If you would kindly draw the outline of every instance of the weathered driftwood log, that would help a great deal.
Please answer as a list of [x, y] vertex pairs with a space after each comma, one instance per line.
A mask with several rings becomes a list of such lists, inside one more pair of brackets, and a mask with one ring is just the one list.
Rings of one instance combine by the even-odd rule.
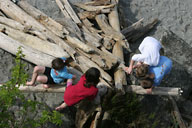
[[64, 37], [64, 34], [68, 34], [69, 32], [64, 28], [63, 27], [63, 26], [51, 18], [49, 17], [45, 14], [28, 3], [27, 2], [26, 0], [21, 0], [17, 2], [17, 6], [18, 4], [19, 6], [20, 7], [31, 16], [33, 17], [47, 28], [51, 31], [57, 35], [61, 37]]
[[4, 24], [15, 29], [23, 31], [25, 28], [22, 24], [14, 20], [4, 17], [0, 16], [0, 23], [3, 24]]
[[79, 56], [77, 57], [76, 57], [79, 64], [81, 68], [84, 72], [90, 68], [91, 67], [95, 67], [100, 70], [101, 74], [101, 77], [105, 80], [110, 84], [112, 84], [112, 80], [111, 76], [107, 73], [101, 68], [96, 64], [88, 58], [84, 56]]
[[68, 1], [69, 0], [63, 0], [64, 4], [64, 6], [66, 10], [76, 24], [81, 24], [81, 22], [79, 18], [73, 9]]
[[93, 53], [94, 51], [94, 49], [93, 49], [78, 39], [79, 38], [69, 36], [68, 34], [66, 37], [68, 41], [76, 47], [77, 47], [83, 50], [84, 52], [89, 53]]
[[[153, 29], [156, 24], [158, 23], [158, 19], [154, 19], [153, 21], [148, 24], [144, 26], [140, 25], [142, 26], [138, 25], [137, 28], [136, 26], [134, 30], [133, 28], [132, 31], [128, 31], [126, 32], [127, 31], [122, 31], [122, 32], [125, 36], [127, 40], [131, 43], [132, 42], [134, 42], [144, 35], [148, 32]], [[139, 25], [140, 21], [138, 21], [138, 23]]]
[[96, 6], [86, 5], [82, 3], [74, 3], [74, 5], [87, 11], [99, 11], [103, 9], [110, 8], [114, 7], [115, 5], [116, 4], [112, 4], [104, 6]]
[[82, 21], [84, 25], [89, 31], [95, 35], [102, 37], [97, 33], [101, 33], [102, 31], [103, 30], [99, 30], [93, 27], [93, 25], [95, 24], [91, 23], [87, 18], [83, 20]]
[[88, 58], [97, 64], [98, 64], [98, 66], [105, 70], [105, 69], [109, 69], [108, 68], [105, 62], [99, 55], [95, 54], [88, 54], [79, 49], [77, 49], [77, 50], [80, 55], [88, 57]]
[[[153, 89], [151, 94], [149, 94], [147, 95], [166, 95], [175, 96], [179, 96], [183, 93], [182, 92], [181, 88], [164, 87], [163, 87], [157, 87], [153, 88]], [[126, 92], [135, 92], [137, 94], [142, 94], [140, 95], [147, 94], [147, 92], [146, 89], [143, 88], [143, 87], [136, 85], [130, 85], [126, 87]]]
[[[162, 87], [157, 87], [152, 90], [152, 94], [147, 94], [146, 90], [141, 87], [142, 86], [135, 85], [131, 85], [127, 87], [126, 92], [133, 92], [137, 94], [144, 95], [157, 95], [174, 96], [179, 96], [181, 95], [180, 90], [180, 88], [176, 88]], [[19, 89], [23, 92], [48, 92], [53, 93], [51, 92], [57, 93], [61, 93], [65, 92], [65, 86], [61, 85], [55, 85], [50, 88], [46, 89], [42, 86], [41, 85], [33, 86], [23, 86], [21, 85]], [[1, 87], [3, 85], [1, 84], [0, 84]]]
[[72, 30], [73, 34], [75, 34], [79, 39], [83, 40], [81, 36], [81, 31], [77, 24], [74, 22], [68, 13], [65, 9], [65, 8], [62, 2], [60, 1], [62, 0], [55, 0], [58, 6], [62, 12], [65, 18], [64, 17], [64, 21], [61, 21], [65, 24], [63, 24], [65, 28], [66, 27], [68, 26], [69, 29], [70, 27], [73, 28], [68, 30]]
[[98, 47], [102, 46], [101, 45], [101, 43], [100, 43], [102, 39], [102, 37], [97, 35], [98, 34], [94, 35], [96, 34], [90, 32], [85, 26], [82, 26], [82, 32], [83, 36], [87, 42], [88, 43], [93, 46]]
[[82, 11], [84, 12], [79, 12], [78, 15], [79, 16], [81, 20], [88, 18], [89, 19], [94, 19], [96, 15], [100, 13], [99, 11], [94, 12], [86, 11]]
[[[123, 85], [127, 85], [126, 76], [125, 72], [123, 70], [119, 69], [117, 69], [114, 73], [115, 86], [117, 89], [122, 91], [125, 92], [125, 89], [124, 91]], [[117, 6], [115, 6], [113, 10], [113, 12], [112, 10], [110, 14], [109, 12], [109, 22], [113, 29], [120, 33], [120, 29], [119, 18], [117, 10]], [[112, 53], [119, 58], [120, 58], [121, 61], [124, 61], [124, 55], [122, 46], [120, 42], [118, 41], [117, 41], [114, 46], [113, 49]], [[115, 1], [111, 1], [114, 3], [115, 3]]]
[[95, 48], [93, 49], [97, 52], [95, 53], [100, 55], [100, 56], [105, 62], [107, 66], [108, 67], [104, 67], [107, 68], [104, 70], [109, 70], [113, 67], [117, 65], [120, 60], [110, 52], [104, 52], [101, 50], [95, 47], [91, 47], [93, 48]]
[[86, 2], [83, 4], [88, 5], [96, 6], [103, 5], [109, 5], [111, 3], [110, 0], [95, 0], [93, 1]]
[[13, 29], [5, 25], [0, 24], [0, 31], [2, 31], [8, 35], [10, 37], [14, 39], [27, 46], [42, 52], [46, 54], [48, 54], [55, 57], [64, 57], [68, 58], [70, 57], [68, 53], [63, 50], [63, 48], [62, 48], [56, 44], [52, 43], [51, 43], [47, 41], [42, 40], [37, 37], [33, 36], [29, 34], [27, 34], [18, 30]]
[[[127, 85], [126, 76], [125, 72], [121, 69], [118, 68], [114, 73], [114, 76], [115, 86], [117, 89], [122, 91], [125, 92], [123, 86], [123, 85]], [[123, 62], [124, 60], [123, 50], [121, 44], [118, 42], [117, 41], [115, 45], [114, 45], [112, 53], [116, 56], [119, 57]]]
[[64, 15], [66, 19], [67, 18], [71, 19], [71, 18], [65, 9], [63, 3], [62, 4], [61, 0], [55, 0], [56, 2], [56, 3]]
[[169, 98], [172, 104], [174, 111], [173, 109], [173, 114], [176, 120], [179, 125], [180, 128], [187, 128], [182, 118], [176, 103], [173, 97], [169, 96]]
[[0, 0], [0, 9], [8, 16], [26, 26], [30, 26], [35, 29], [39, 30], [41, 32], [46, 35], [47, 39], [50, 39], [54, 41], [54, 43], [58, 44], [66, 50], [71, 57], [73, 57], [75, 53], [76, 53], [74, 49], [73, 49], [65, 42], [60, 38], [53, 33], [47, 29], [41, 24], [32, 17], [25, 12], [20, 8], [12, 2], [10, 0], [4, 1], [5, 0]]
[[[142, 27], [144, 25], [142, 23], [144, 19], [143, 18], [141, 19], [130, 26], [127, 27], [122, 30], [121, 29], [121, 33], [125, 35], [127, 38], [133, 34], [131, 33], [138, 29]], [[129, 36], [129, 34], [130, 34], [130, 35]]]
[[118, 32], [110, 26], [107, 20], [107, 17], [103, 14], [98, 15], [96, 16], [96, 20], [99, 26], [104, 33], [108, 36], [112, 36], [113, 38], [113, 39], [117, 40], [117, 41], [125, 39], [124, 38], [124, 36], [119, 32]]
[[25, 56], [26, 57], [22, 58], [34, 64], [39, 65], [46, 66], [50, 67], [51, 66], [51, 62], [55, 57], [49, 55], [38, 51], [36, 50], [31, 49], [31, 48], [26, 46], [22, 44], [17, 41], [16, 41], [4, 34], [0, 32], [0, 48], [4, 49], [6, 51], [11, 53], [12, 54], [16, 55], [18, 47], [21, 47], [22, 49], [22, 51]]

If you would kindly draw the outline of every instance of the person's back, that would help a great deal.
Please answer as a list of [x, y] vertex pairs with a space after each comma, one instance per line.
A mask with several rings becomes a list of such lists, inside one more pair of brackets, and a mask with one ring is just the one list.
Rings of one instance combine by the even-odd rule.
[[149, 36], [145, 38], [144, 39], [140, 45], [139, 48], [139, 52], [140, 50], [141, 54], [136, 54], [131, 58], [135, 61], [140, 61], [151, 66], [156, 66], [158, 64], [160, 56], [159, 50], [161, 49], [161, 45], [159, 41], [152, 37], [149, 37]]
[[60, 110], [68, 106], [71, 106], [78, 103], [80, 101], [86, 98], [90, 99], [91, 100], [95, 98], [98, 92], [98, 88], [97, 90], [96, 86], [99, 82], [100, 75], [100, 71], [97, 68], [93, 67], [91, 69], [90, 67], [80, 79], [78, 83], [75, 85], [71, 85], [67, 86], [67, 87], [64, 94], [64, 104], [63, 102], [60, 106], [56, 107], [56, 110]]
[[78, 83], [75, 85], [70, 86], [66, 88], [66, 90], [64, 94], [64, 100], [68, 106], [74, 105], [73, 104], [78, 102], [83, 99], [87, 98], [91, 99], [95, 98], [95, 97], [97, 94], [98, 90], [94, 85], [89, 87], [90, 88], [85, 87], [84, 84], [86, 84], [86, 79], [84, 74], [80, 79]]
[[160, 56], [160, 60], [158, 65], [156, 66], [150, 66], [149, 71], [151, 73], [153, 73], [155, 77], [154, 78], [154, 84], [152, 85], [156, 86], [160, 85], [161, 82], [164, 76], [168, 74], [171, 70], [172, 66], [172, 62], [168, 57], [164, 56]]

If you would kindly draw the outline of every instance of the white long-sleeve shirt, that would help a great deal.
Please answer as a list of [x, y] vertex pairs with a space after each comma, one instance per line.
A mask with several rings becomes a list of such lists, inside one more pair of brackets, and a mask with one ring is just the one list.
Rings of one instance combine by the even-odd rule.
[[138, 61], [142, 62], [151, 66], [155, 66], [159, 63], [160, 55], [159, 51], [161, 47], [161, 45], [159, 41], [152, 37], [149, 37], [149, 36], [145, 38], [144, 39], [140, 45], [139, 48], [139, 52], [140, 50], [141, 54], [135, 54], [132, 58], [132, 60], [137, 61]]

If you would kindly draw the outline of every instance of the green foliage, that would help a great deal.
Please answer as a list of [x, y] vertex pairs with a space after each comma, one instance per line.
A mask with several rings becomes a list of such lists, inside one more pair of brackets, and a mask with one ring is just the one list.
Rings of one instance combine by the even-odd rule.
[[33, 119], [38, 115], [36, 114], [32, 114], [34, 113], [38, 110], [38, 106], [43, 105], [43, 104], [36, 101], [33, 101], [25, 98], [25, 96], [20, 92], [19, 87], [21, 85], [25, 85], [28, 76], [25, 72], [25, 64], [23, 64], [21, 58], [25, 57], [26, 56], [22, 54], [22, 50], [21, 50], [20, 46], [16, 55], [15, 61], [16, 65], [12, 69], [12, 75], [11, 79], [2, 86], [0, 86], [0, 104], [1, 102], [0, 109], [0, 128], [23, 128], [28, 127], [33, 128], [40, 127], [44, 126], [47, 122], [50, 122], [58, 126], [62, 125], [62, 115], [56, 111], [51, 112], [45, 111], [43, 111], [42, 115], [43, 116], [36, 119]]
[[[141, 128], [139, 127], [146, 128], [154, 128], [157, 126], [158, 122], [159, 121], [155, 120], [155, 114], [153, 113], [148, 115], [141, 111], [141, 103], [139, 100], [139, 99], [136, 94], [132, 93], [127, 93], [124, 95], [123, 95], [120, 93], [113, 92], [103, 103], [102, 106], [104, 109], [104, 111], [107, 111], [110, 115], [110, 120], [108, 124], [106, 125], [110, 125], [113, 124], [113, 125], [109, 127], [118, 128], [125, 128], [123, 127], [132, 128]], [[105, 102], [108, 101], [107, 103]]]

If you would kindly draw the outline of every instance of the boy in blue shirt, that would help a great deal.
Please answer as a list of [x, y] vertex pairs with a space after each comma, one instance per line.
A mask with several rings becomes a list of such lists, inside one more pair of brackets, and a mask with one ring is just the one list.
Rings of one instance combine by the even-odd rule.
[[[32, 78], [31, 81], [26, 83], [26, 85], [31, 86], [35, 86], [35, 83], [36, 81], [42, 83], [44, 88], [48, 88], [53, 84], [59, 84], [67, 80], [67, 86], [71, 85], [74, 78], [75, 80], [76, 76], [69, 73], [68, 74], [67, 67], [68, 63], [65, 57], [61, 57], [63, 58], [55, 58], [52, 62], [52, 68], [47, 67], [43, 66], [35, 66], [33, 72]], [[39, 75], [42, 74], [44, 75]]]

